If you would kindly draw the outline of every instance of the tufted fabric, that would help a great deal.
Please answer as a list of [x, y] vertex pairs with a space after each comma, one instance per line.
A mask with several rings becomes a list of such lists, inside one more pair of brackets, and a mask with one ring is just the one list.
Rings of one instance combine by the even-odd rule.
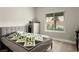
[[19, 31], [23, 31], [26, 32], [26, 27], [24, 26], [17, 26], [13, 27], [0, 27], [0, 34], [3, 35], [13, 32]]

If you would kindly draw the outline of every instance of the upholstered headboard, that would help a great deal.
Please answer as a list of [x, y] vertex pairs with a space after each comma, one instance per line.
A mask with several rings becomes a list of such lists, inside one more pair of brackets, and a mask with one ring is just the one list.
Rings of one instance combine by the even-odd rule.
[[3, 35], [13, 32], [19, 31], [23, 31], [26, 32], [27, 31], [25, 26], [16, 26], [12, 27], [0, 27], [0, 34]]

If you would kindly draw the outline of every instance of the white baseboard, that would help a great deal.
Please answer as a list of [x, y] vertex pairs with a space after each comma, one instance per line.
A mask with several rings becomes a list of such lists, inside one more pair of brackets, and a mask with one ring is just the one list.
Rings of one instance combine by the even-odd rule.
[[64, 42], [72, 44], [76, 44], [76, 41], [75, 41], [64, 39], [53, 38], [53, 40], [61, 41]]

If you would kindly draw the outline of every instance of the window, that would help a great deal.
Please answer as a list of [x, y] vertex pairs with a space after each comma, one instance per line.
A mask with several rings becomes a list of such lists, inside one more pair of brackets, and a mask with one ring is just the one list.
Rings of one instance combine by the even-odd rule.
[[57, 13], [52, 13], [46, 14], [46, 30], [50, 30], [59, 31], [64, 31], [64, 13], [63, 12], [59, 12]]

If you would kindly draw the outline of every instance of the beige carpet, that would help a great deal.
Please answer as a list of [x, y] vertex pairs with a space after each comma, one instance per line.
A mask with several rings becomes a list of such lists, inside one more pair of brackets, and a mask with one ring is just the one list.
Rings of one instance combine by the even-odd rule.
[[59, 41], [53, 41], [53, 49], [48, 51], [53, 52], [77, 52], [76, 49], [76, 45], [74, 44], [67, 43]]
[[[55, 40], [57, 41], [53, 41], [52, 47], [53, 45], [52, 51], [50, 47], [48, 50], [48, 52], [77, 52], [76, 47], [76, 45], [74, 44], [67, 43], [59, 41]], [[2, 53], [4, 50], [2, 51], [1, 49]]]

